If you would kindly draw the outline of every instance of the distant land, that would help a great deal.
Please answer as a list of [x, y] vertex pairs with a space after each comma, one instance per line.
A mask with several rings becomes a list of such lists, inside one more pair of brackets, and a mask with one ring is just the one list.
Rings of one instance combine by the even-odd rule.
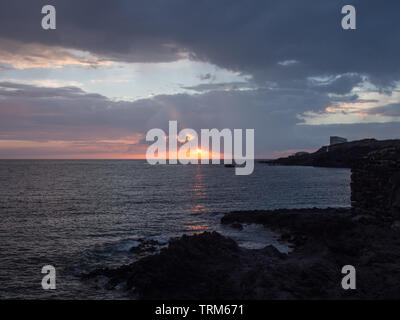
[[360, 159], [372, 152], [392, 148], [400, 148], [400, 139], [388, 140], [364, 139], [358, 141], [346, 142], [328, 146], [323, 146], [317, 151], [313, 153], [300, 152], [288, 157], [271, 160], [262, 160], [259, 162], [271, 165], [296, 166], [309, 166], [322, 167], [345, 168], [351, 168]]

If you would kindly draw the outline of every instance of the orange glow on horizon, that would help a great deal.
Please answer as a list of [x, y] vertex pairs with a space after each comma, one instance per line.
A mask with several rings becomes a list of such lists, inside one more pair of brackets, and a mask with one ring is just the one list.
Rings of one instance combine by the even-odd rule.
[[[189, 160], [192, 159], [206, 159], [210, 160], [215, 159], [224, 159], [224, 154], [218, 153], [213, 153], [212, 151], [204, 150], [200, 148], [197, 148], [192, 150], [185, 155], [183, 155], [183, 159]], [[179, 159], [182, 155], [183, 154], [177, 155], [179, 156], [175, 155], [170, 156], [169, 152], [164, 153], [166, 154], [159, 154], [157, 158], [156, 156], [155, 159], [164, 159], [168, 160], [177, 158]], [[145, 155], [142, 159], [146, 159]]]
[[[19, 140], [0, 140], [0, 158], [3, 159], [111, 159], [131, 159], [146, 160], [146, 150], [148, 146], [143, 144], [138, 144], [131, 147], [127, 144], [134, 140], [138, 141], [139, 135], [134, 137], [125, 137], [118, 139], [105, 139], [90, 141], [49, 140], [45, 141]], [[186, 155], [179, 154], [178, 158], [185, 159], [209, 160], [216, 159], [224, 160], [224, 155], [220, 153], [215, 153], [198, 147], [189, 151]], [[177, 155], [167, 152], [154, 157], [157, 159], [176, 159]]]

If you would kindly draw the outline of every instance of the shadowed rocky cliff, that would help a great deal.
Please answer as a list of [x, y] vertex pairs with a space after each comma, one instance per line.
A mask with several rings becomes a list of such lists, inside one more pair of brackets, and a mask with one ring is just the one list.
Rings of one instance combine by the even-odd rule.
[[[259, 250], [252, 250], [238, 247], [235, 242], [216, 233], [206, 233], [171, 240], [168, 248], [163, 249], [160, 253], [116, 269], [105, 269], [97, 270], [85, 276], [86, 280], [95, 279], [100, 276], [107, 278], [107, 287], [111, 290], [120, 286], [133, 297], [141, 299], [400, 299], [400, 280], [398, 268], [398, 262], [400, 258], [400, 242], [397, 224], [383, 222], [375, 217], [352, 216], [350, 209], [304, 209], [295, 210], [234, 212], [226, 215], [222, 220], [223, 224], [240, 223], [259, 223], [282, 234], [282, 241], [289, 241], [294, 247], [294, 251], [289, 254], [282, 254], [271, 245]], [[343, 290], [341, 283], [343, 275], [341, 271], [344, 265], [354, 265], [357, 271], [357, 290]]]
[[365, 157], [353, 163], [351, 181], [351, 193], [352, 207], [354, 212], [360, 214], [376, 215], [383, 219], [400, 219], [400, 147], [392, 147], [374, 151], [370, 153]]

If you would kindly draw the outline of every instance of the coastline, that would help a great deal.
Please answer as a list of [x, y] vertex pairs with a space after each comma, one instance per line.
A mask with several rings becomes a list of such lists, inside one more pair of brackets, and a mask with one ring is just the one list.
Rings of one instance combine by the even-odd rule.
[[359, 162], [372, 153], [382, 152], [385, 153], [389, 150], [400, 150], [400, 139], [384, 140], [364, 139], [362, 140], [340, 143], [322, 147], [313, 153], [301, 152], [298, 154], [282, 158], [271, 160], [260, 160], [259, 162], [269, 165], [288, 166], [308, 166], [319, 167], [342, 168], [352, 168], [359, 165]]
[[[398, 265], [400, 258], [400, 240], [397, 235], [400, 230], [400, 149], [391, 147], [373, 151], [353, 163], [351, 181], [351, 207], [347, 208], [262, 210], [256, 211], [231, 211], [222, 217], [220, 223], [242, 231], [242, 224], [258, 224], [280, 235], [279, 242], [288, 244], [293, 250], [285, 254], [270, 244], [262, 249], [248, 249], [239, 247], [236, 242], [215, 232], [182, 237], [169, 240], [169, 246], [158, 253], [117, 269], [96, 270], [84, 276], [85, 280], [106, 276], [108, 289], [122, 288], [133, 297], [139, 299], [238, 299], [251, 300], [280, 299], [400, 299], [400, 279]], [[355, 271], [356, 287], [346, 291], [341, 283], [345, 274], [341, 271], [349, 266]]]
[[[350, 209], [342, 208], [315, 209], [288, 209], [257, 211], [238, 211], [225, 214], [220, 222], [238, 228], [243, 223], [256, 223], [281, 234], [281, 241], [289, 242], [293, 248], [292, 252], [284, 255], [271, 245], [261, 249], [247, 249], [239, 247], [236, 242], [215, 232], [205, 232], [201, 234], [171, 239], [168, 247], [153, 255], [148, 256], [131, 264], [115, 269], [106, 269], [96, 270], [84, 276], [85, 281], [101, 276], [107, 278], [106, 287], [111, 290], [121, 286], [132, 298], [140, 299], [310, 299], [400, 299], [400, 281], [397, 264], [400, 258], [400, 240], [397, 236], [400, 227], [398, 223], [377, 218], [370, 215], [355, 215]], [[354, 265], [357, 271], [357, 290], [343, 290], [341, 286], [342, 275], [341, 270], [344, 265]]]

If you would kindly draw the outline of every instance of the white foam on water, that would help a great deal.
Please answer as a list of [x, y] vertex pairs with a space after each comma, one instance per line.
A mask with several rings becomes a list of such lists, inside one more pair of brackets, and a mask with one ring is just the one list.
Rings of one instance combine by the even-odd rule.
[[267, 246], [272, 245], [282, 253], [287, 253], [292, 251], [288, 244], [278, 241], [279, 237], [279, 234], [270, 230], [259, 224], [242, 224], [243, 228], [242, 230], [236, 229], [228, 225], [228, 226], [221, 225], [218, 231], [225, 236], [229, 237], [236, 241], [240, 247], [248, 249], [262, 249]]

